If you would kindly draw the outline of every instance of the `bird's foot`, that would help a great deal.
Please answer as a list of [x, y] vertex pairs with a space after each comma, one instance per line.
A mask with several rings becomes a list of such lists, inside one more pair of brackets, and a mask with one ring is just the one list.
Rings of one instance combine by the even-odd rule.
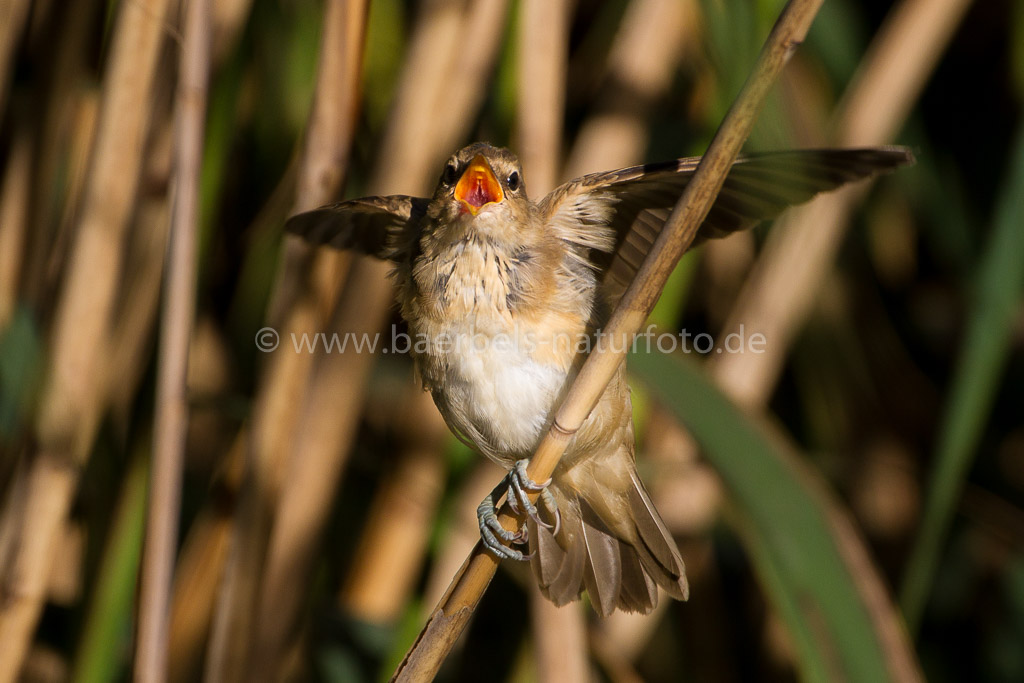
[[521, 545], [527, 543], [528, 538], [527, 527], [523, 526], [518, 533], [509, 531], [500, 524], [497, 517], [495, 501], [499, 496], [504, 484], [504, 480], [478, 505], [477, 514], [482, 542], [490, 551], [502, 559], [510, 559], [519, 561], [528, 560], [529, 556], [514, 548], [509, 547], [506, 543]]
[[[524, 510], [526, 515], [539, 525], [552, 531], [552, 535], [557, 535], [560, 529], [560, 514], [554, 497], [548, 488], [551, 483], [551, 478], [541, 483], [534, 482], [528, 475], [526, 469], [529, 461], [525, 459], [520, 459], [506, 477], [507, 485], [507, 492], [506, 497], [513, 512], [518, 515]], [[541, 519], [537, 506], [531, 502], [528, 493], [539, 493], [538, 501], [554, 522], [548, 523]]]
[[[529, 560], [532, 555], [526, 555], [517, 549], [509, 547], [507, 543], [522, 545], [528, 543], [528, 527], [524, 525], [519, 532], [508, 531], [499, 523], [496, 511], [496, 502], [504, 488], [509, 506], [516, 515], [524, 514], [541, 526], [552, 531], [552, 535], [557, 535], [561, 524], [560, 513], [553, 495], [548, 488], [552, 480], [540, 483], [534, 482], [527, 473], [526, 468], [529, 460], [523, 459], [518, 461], [502, 482], [482, 501], [477, 510], [478, 521], [482, 540], [485, 546], [501, 559]], [[538, 502], [545, 513], [554, 521], [550, 523], [541, 519], [540, 510], [529, 498], [530, 493], [539, 493]]]

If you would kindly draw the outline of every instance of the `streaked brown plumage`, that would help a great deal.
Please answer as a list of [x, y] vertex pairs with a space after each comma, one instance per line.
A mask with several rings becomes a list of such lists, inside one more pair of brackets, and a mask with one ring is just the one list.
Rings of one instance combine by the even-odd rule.
[[[534, 204], [527, 198], [518, 161], [509, 151], [478, 142], [455, 153], [448, 162], [432, 198], [372, 197], [343, 202], [292, 217], [286, 229], [314, 243], [354, 249], [393, 261], [398, 302], [415, 340], [425, 341], [414, 354], [423, 381], [450, 427], [479, 451], [508, 469], [533, 453], [582, 359], [576, 343], [599, 330], [615, 300], [635, 273], [699, 161], [697, 157], [588, 175], [564, 184]], [[687, 589], [683, 559], [636, 473], [630, 397], [623, 365], [569, 446], [548, 487], [562, 517], [559, 533], [533, 518], [528, 520], [533, 569], [543, 593], [558, 605], [577, 599], [585, 587], [597, 612], [607, 616], [616, 608], [647, 613], [656, 605], [659, 586], [675, 598], [686, 599]], [[913, 161], [910, 151], [896, 147], [847, 150], [812, 150], [753, 155], [737, 160], [694, 243], [745, 229], [821, 192]]]

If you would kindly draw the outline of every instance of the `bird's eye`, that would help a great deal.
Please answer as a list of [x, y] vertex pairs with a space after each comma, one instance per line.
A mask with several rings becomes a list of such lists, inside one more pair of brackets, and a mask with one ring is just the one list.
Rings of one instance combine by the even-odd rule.
[[519, 189], [520, 183], [520, 175], [517, 171], [513, 171], [507, 178], [507, 185], [510, 191], [515, 191]]
[[442, 178], [443, 182], [448, 185], [454, 184], [457, 179], [457, 168], [455, 164], [450, 161], [445, 167]]

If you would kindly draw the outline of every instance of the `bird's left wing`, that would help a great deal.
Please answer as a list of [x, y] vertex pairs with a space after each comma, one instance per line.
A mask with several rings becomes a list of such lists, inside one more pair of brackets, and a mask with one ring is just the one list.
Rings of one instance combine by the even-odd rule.
[[288, 220], [285, 226], [286, 231], [300, 236], [313, 245], [327, 245], [339, 249], [351, 249], [383, 259], [395, 260], [399, 258], [400, 245], [405, 244], [401, 234], [424, 213], [428, 200], [402, 195], [368, 197], [344, 201], [295, 215]]
[[[691, 157], [660, 163], [643, 165], [583, 176], [558, 187], [541, 202], [541, 212], [550, 227], [583, 246], [610, 253], [611, 257], [591, 256], [594, 265], [608, 271], [607, 275], [625, 284], [630, 280], [660, 232], [671, 210], [692, 177], [700, 158]], [[751, 227], [762, 221], [776, 216], [789, 206], [806, 202], [818, 193], [913, 162], [913, 154], [904, 147], [877, 147], [873, 148], [802, 150], [761, 153], [740, 157], [733, 164], [713, 205], [695, 237], [693, 245]], [[558, 228], [569, 223], [580, 227], [583, 235], [573, 240], [570, 232]]]

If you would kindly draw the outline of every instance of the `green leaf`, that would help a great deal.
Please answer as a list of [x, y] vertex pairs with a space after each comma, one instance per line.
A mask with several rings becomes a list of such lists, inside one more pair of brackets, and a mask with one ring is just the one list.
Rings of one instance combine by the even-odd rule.
[[149, 461], [144, 447], [139, 447], [126, 474], [113, 525], [103, 553], [95, 585], [93, 586], [74, 662], [72, 680], [78, 683], [87, 683], [119, 680], [126, 664], [132, 636], [133, 603], [135, 596], [146, 516], [147, 491], [149, 472]]
[[994, 399], [1010, 351], [1014, 320], [1017, 315], [1024, 290], [1024, 182], [1024, 132], [1023, 128], [1018, 134], [1013, 153], [1013, 165], [997, 205], [994, 229], [981, 257], [964, 345], [956, 366], [937, 441], [937, 451], [929, 484], [920, 533], [914, 546], [901, 590], [901, 603], [912, 633], [916, 630], [932, 585], [943, 541]]
[[38, 330], [29, 310], [23, 306], [18, 306], [7, 326], [0, 330], [0, 446], [15, 438], [35, 403], [42, 374], [43, 362], [43, 349]]
[[660, 354], [633, 354], [629, 366], [655, 396], [685, 424], [723, 480], [739, 519], [740, 536], [752, 559], [768, 597], [787, 626], [795, 646], [803, 681], [898, 681], [900, 670], [913, 677], [917, 666], [907, 644], [899, 636], [886, 642], [880, 627], [886, 627], [886, 632], [899, 634], [900, 627], [890, 621], [892, 612], [878, 611], [878, 592], [872, 598], [876, 612], [871, 612], [864, 587], [879, 588], [881, 580], [868, 560], [851, 567], [850, 557], [866, 558], [868, 554], [819, 476], [804, 465], [784, 439], [742, 413], [710, 381], [695, 363], [685, 358]]

